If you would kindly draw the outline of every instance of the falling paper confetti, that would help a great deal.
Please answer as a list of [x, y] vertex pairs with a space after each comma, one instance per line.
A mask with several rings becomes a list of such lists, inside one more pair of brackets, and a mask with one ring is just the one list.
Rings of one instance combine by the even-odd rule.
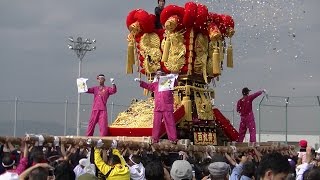
[[293, 42], [296, 37], [295, 28], [294, 28], [297, 21], [302, 20], [305, 12], [303, 4], [304, 4], [304, 0], [285, 0], [281, 1], [275, 0], [261, 0], [257, 1], [251, 0], [207, 0], [205, 1], [199, 1], [199, 3], [203, 3], [207, 5], [209, 10], [213, 12], [230, 14], [234, 18], [236, 23], [235, 27], [236, 31], [234, 42], [238, 42], [240, 45], [235, 49], [236, 53], [234, 53], [240, 61], [248, 55], [248, 50], [251, 49], [256, 48], [257, 43], [263, 43], [263, 47], [267, 53], [269, 52], [273, 52], [277, 54], [287, 53], [288, 49], [298, 51], [298, 58], [302, 52], [303, 54], [303, 48], [301, 48], [301, 43], [290, 43], [289, 46], [279, 48], [281, 41], [280, 33], [283, 28], [287, 27], [289, 36]]

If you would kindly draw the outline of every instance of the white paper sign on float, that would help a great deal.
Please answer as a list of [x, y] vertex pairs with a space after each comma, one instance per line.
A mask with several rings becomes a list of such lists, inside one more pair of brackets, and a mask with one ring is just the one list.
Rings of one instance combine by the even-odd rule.
[[160, 76], [159, 81], [159, 85], [158, 90], [159, 92], [163, 91], [174, 90], [174, 87], [175, 81], [178, 77], [178, 75], [174, 74], [170, 74], [166, 76]]
[[86, 82], [88, 79], [86, 78], [78, 78], [77, 81], [78, 93], [84, 93], [88, 91], [88, 88]]

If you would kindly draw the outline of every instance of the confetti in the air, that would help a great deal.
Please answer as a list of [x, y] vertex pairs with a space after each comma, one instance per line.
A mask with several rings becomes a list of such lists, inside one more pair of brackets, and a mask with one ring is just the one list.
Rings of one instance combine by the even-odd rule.
[[[237, 48], [235, 48], [237, 59], [242, 59], [248, 57], [248, 51], [257, 47], [264, 48], [266, 53], [273, 53], [279, 55], [287, 55], [289, 50], [296, 50], [297, 55], [291, 55], [291, 59], [298, 58], [302, 61], [303, 55], [303, 44], [295, 41], [298, 36], [295, 31], [296, 23], [304, 18], [303, 16], [306, 12], [303, 5], [305, 1], [301, 0], [257, 0], [207, 0], [198, 2], [204, 3], [208, 6], [209, 10], [213, 12], [230, 14], [235, 20], [236, 26], [235, 24], [236, 31], [234, 43], [235, 41], [237, 45]], [[285, 45], [281, 43], [284, 40], [288, 41], [288, 38], [293, 42]], [[288, 36], [285, 37], [280, 35], [287, 32], [288, 32]], [[306, 27], [306, 29], [310, 29], [310, 27]]]

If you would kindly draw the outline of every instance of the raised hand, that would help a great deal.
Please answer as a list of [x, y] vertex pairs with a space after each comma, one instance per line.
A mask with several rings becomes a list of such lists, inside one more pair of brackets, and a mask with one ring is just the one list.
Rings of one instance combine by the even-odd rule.
[[142, 80], [139, 78], [134, 78], [134, 81], [139, 82]]
[[114, 78], [110, 78], [110, 81], [113, 85], [114, 83]]
[[114, 149], [117, 148], [117, 141], [115, 140], [114, 139], [111, 145], [112, 146], [110, 147]]
[[97, 142], [96, 146], [97, 148], [101, 148], [104, 144], [102, 140], [100, 138]]
[[267, 99], [269, 99], [269, 96], [266, 89], [263, 89], [263, 92]]

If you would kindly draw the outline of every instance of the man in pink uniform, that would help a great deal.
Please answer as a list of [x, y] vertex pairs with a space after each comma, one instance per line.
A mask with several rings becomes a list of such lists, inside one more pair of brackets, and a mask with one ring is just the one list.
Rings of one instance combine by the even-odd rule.
[[99, 82], [99, 86], [92, 87], [88, 89], [89, 90], [85, 93], [89, 93], [94, 94], [94, 98], [92, 108], [92, 110], [86, 134], [88, 136], [92, 136], [94, 132], [95, 126], [98, 122], [100, 130], [100, 136], [105, 136], [109, 133], [107, 132], [108, 128], [108, 125], [107, 110], [106, 106], [107, 102], [109, 96], [116, 93], [117, 89], [113, 78], [110, 78], [110, 82], [112, 83], [112, 87], [108, 87], [104, 85], [105, 79], [105, 75], [101, 74], [97, 76], [97, 81]]
[[253, 100], [259, 96], [264, 92], [266, 92], [266, 90], [256, 92], [256, 93], [249, 95], [250, 90], [246, 87], [242, 89], [242, 92], [243, 96], [237, 103], [237, 112], [240, 113], [241, 119], [239, 131], [239, 138], [238, 142], [243, 142], [247, 129], [248, 127], [250, 134], [250, 142], [256, 142], [256, 129], [253, 111], [252, 110], [252, 104]]
[[161, 71], [157, 71], [156, 75], [157, 81], [151, 83], [147, 83], [143, 81], [142, 82], [139, 78], [135, 78], [134, 80], [140, 82], [140, 87], [144, 88], [150, 91], [154, 92], [155, 105], [154, 110], [154, 115], [153, 124], [152, 135], [153, 143], [155, 143], [159, 141], [161, 123], [163, 118], [168, 138], [169, 140], [174, 143], [177, 141], [176, 125], [174, 119], [173, 110], [174, 112], [173, 103], [174, 105], [173, 91], [170, 90], [166, 91], [159, 91], [159, 82], [160, 76], [162, 73]]

